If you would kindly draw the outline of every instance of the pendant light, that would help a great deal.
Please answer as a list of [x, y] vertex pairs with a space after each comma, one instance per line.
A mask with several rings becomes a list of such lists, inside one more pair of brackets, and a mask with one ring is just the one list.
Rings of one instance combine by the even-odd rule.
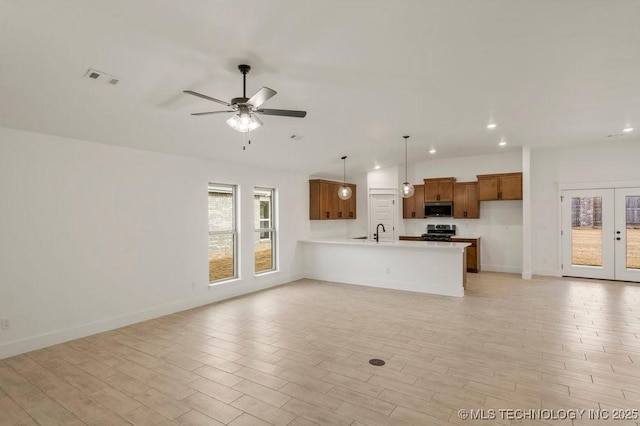
[[338, 193], [339, 198], [343, 200], [347, 200], [351, 198], [352, 192], [351, 188], [346, 184], [346, 160], [347, 156], [340, 157], [343, 161], [343, 185], [339, 188]]
[[408, 182], [407, 174], [408, 168], [407, 145], [407, 141], [410, 136], [402, 136], [405, 140], [405, 181], [401, 187], [402, 198], [409, 198], [414, 195], [415, 189], [413, 185]]

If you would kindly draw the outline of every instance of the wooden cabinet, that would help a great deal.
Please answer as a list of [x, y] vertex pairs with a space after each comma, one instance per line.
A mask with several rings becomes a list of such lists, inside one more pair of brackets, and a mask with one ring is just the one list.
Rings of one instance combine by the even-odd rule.
[[453, 190], [453, 209], [454, 207], [453, 218], [470, 219], [479, 218], [478, 183], [476, 182], [464, 182], [462, 183], [455, 183]]
[[[472, 244], [465, 249], [466, 255], [466, 268], [467, 272], [478, 273], [480, 270], [480, 238], [475, 239], [471, 238], [461, 238], [453, 237], [451, 242], [459, 242]], [[398, 240], [405, 241], [424, 241], [421, 237], [407, 236], [400, 236]]]
[[478, 175], [478, 198], [480, 201], [499, 200], [522, 200], [522, 173], [506, 173], [504, 174]]
[[403, 236], [399, 236], [399, 240], [404, 241], [424, 241], [421, 237]]
[[415, 192], [413, 196], [409, 198], [403, 198], [403, 219], [424, 218], [424, 185], [414, 185]]
[[346, 184], [352, 188], [352, 194], [349, 200], [341, 200], [338, 196], [338, 190], [343, 183], [338, 182], [317, 179], [309, 181], [310, 189], [310, 193], [309, 216], [310, 220], [356, 219], [356, 185], [352, 184]]
[[424, 202], [447, 201], [453, 201], [453, 186], [456, 179], [452, 177], [448, 177], [446, 178], [442, 178], [424, 179]]
[[478, 273], [480, 270], [480, 238], [475, 239], [467, 238], [463, 238], [453, 237], [452, 242], [470, 243], [471, 245], [466, 248], [466, 256], [467, 272]]

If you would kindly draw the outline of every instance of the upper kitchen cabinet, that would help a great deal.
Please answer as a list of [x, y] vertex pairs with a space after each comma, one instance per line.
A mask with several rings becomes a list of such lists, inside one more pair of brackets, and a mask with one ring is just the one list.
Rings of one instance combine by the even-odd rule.
[[446, 178], [440, 178], [424, 179], [424, 202], [445, 201], [453, 201], [453, 186], [456, 179], [453, 177], [448, 177]]
[[424, 185], [414, 185], [415, 192], [413, 196], [409, 198], [403, 198], [403, 219], [424, 218]]
[[310, 194], [309, 215], [310, 220], [356, 219], [356, 184], [347, 184], [352, 190], [352, 194], [349, 200], [341, 200], [338, 196], [338, 190], [343, 183], [338, 182], [317, 179], [309, 181]]
[[480, 201], [499, 200], [522, 200], [522, 172], [516, 173], [495, 174], [487, 175], [478, 175], [478, 198]]
[[453, 191], [453, 218], [470, 219], [474, 219], [479, 218], [480, 215], [478, 195], [478, 182], [465, 182], [461, 183], [455, 183]]

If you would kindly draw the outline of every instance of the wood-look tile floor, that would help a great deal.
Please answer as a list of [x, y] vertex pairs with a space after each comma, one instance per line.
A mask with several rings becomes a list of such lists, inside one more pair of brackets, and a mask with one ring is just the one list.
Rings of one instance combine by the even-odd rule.
[[[0, 425], [28, 424], [243, 425], [372, 425], [507, 424], [596, 425], [604, 422], [589, 419], [531, 421], [519, 419], [517, 412], [512, 417], [481, 421], [459, 419], [458, 409], [606, 409], [627, 409], [630, 416], [640, 408], [640, 287], [636, 284], [545, 278], [523, 281], [514, 275], [485, 273], [470, 274], [466, 297], [453, 298], [307, 280], [95, 335], [0, 361]], [[378, 368], [367, 363], [370, 358], [384, 358], [386, 365]], [[617, 425], [638, 425], [638, 421], [611, 421]]]

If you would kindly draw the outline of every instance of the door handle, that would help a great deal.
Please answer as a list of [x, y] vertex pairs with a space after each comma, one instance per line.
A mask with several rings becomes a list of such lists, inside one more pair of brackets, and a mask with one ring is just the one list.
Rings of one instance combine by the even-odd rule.
[[620, 231], [616, 231], [616, 234], [620, 234], [621, 232]]
[[616, 237], [616, 240], [620, 241], [622, 239], [620, 237]]

